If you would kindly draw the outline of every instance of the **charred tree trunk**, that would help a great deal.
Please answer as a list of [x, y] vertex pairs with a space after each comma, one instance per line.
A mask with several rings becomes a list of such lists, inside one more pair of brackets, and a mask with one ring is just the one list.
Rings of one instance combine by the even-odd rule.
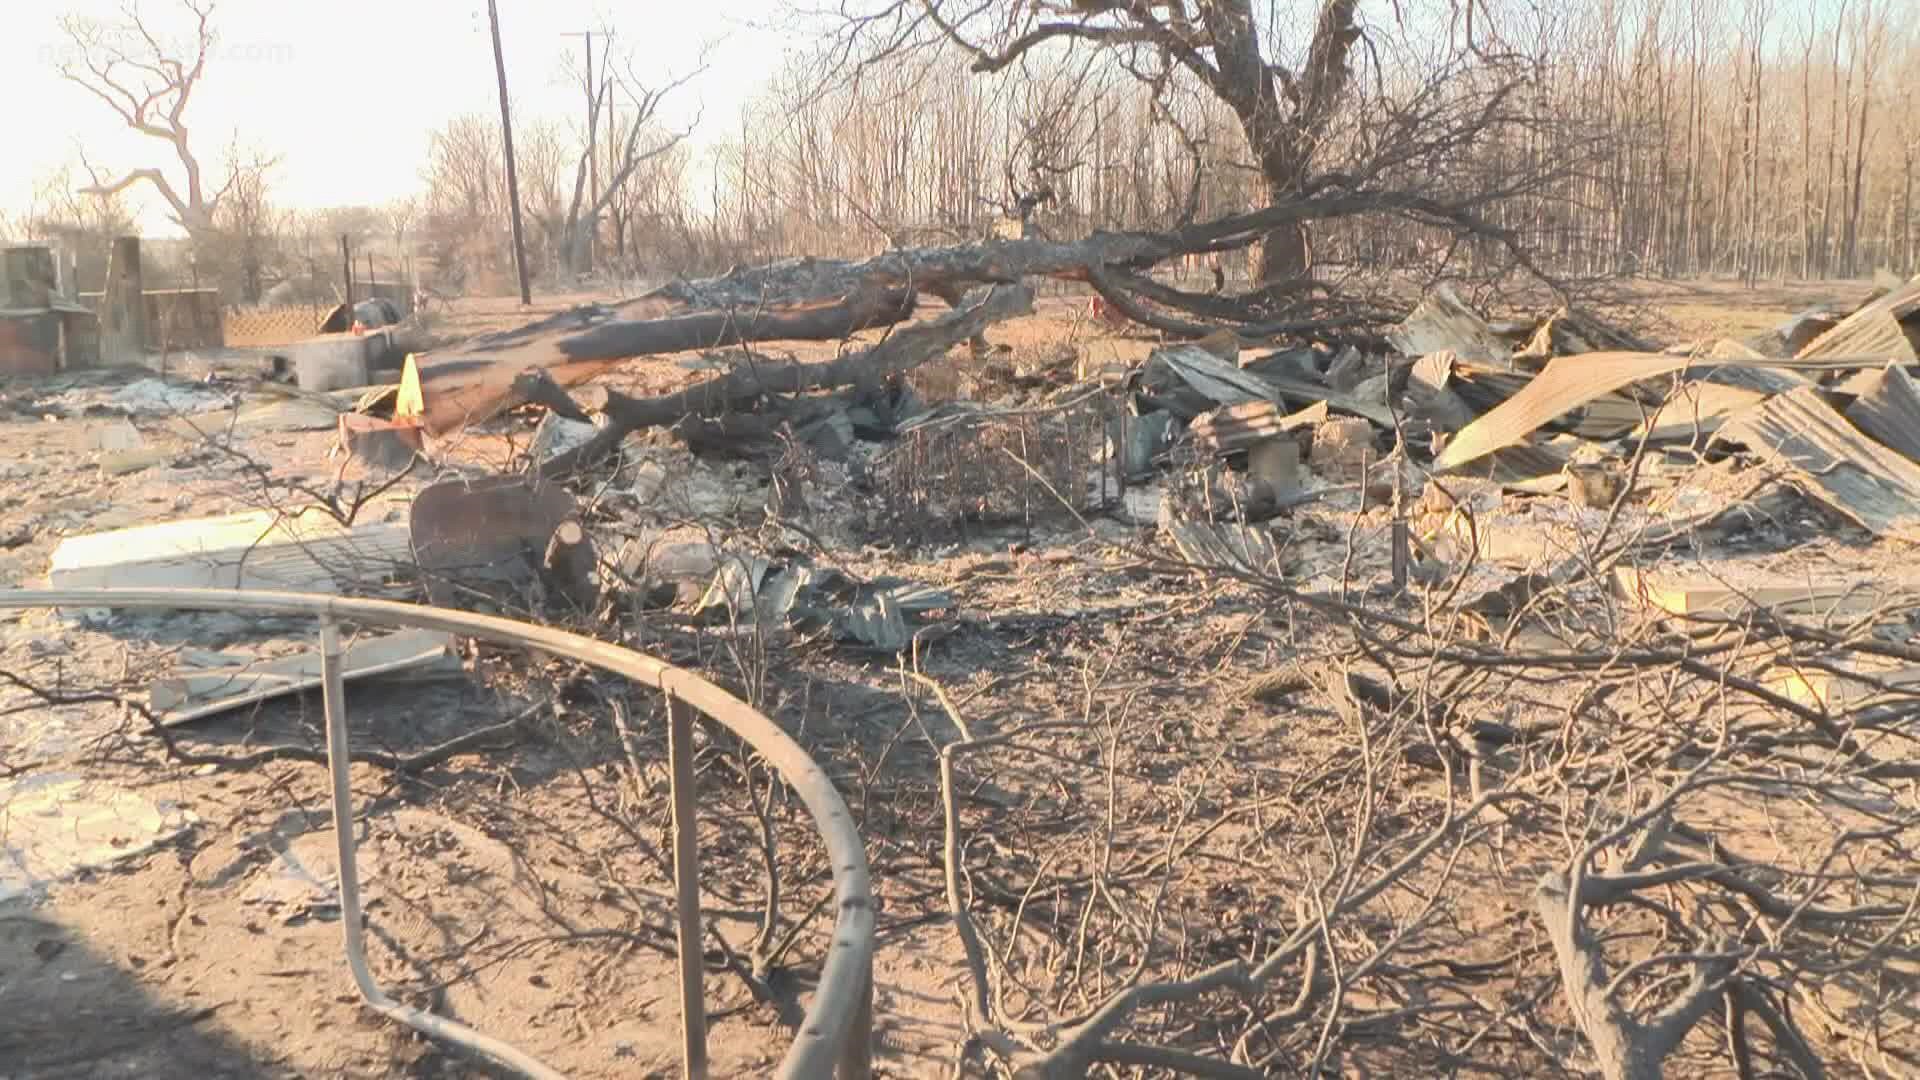
[[[1252, 251], [1251, 280], [1255, 289], [1280, 286], [1309, 277], [1312, 269], [1311, 235], [1306, 223], [1290, 224], [1266, 233]], [[1277, 185], [1270, 177], [1267, 183], [1269, 201], [1275, 204], [1298, 195], [1297, 189], [1287, 180]]]
[[[1213, 92], [1233, 111], [1259, 167], [1269, 204], [1278, 205], [1303, 198], [1313, 174], [1313, 149], [1344, 96], [1350, 73], [1348, 56], [1357, 37], [1357, 0], [1323, 0], [1307, 56], [1297, 73], [1267, 63], [1249, 0], [1223, 0], [1202, 9], [1207, 31], [1214, 41], [1217, 70], [1211, 79]], [[1297, 220], [1264, 233], [1250, 268], [1255, 290], [1300, 280], [1311, 272], [1312, 250], [1307, 223]]]
[[819, 389], [873, 384], [925, 362], [978, 335], [990, 324], [1032, 312], [1032, 291], [1021, 285], [1002, 285], [968, 294], [952, 313], [898, 330], [873, 347], [823, 363], [756, 364], [664, 397], [637, 399], [608, 390], [603, 407], [609, 422], [585, 444], [542, 465], [544, 476], [559, 476], [591, 463], [613, 450], [633, 431], [676, 424], [687, 417], [716, 417], [766, 394], [794, 394]]

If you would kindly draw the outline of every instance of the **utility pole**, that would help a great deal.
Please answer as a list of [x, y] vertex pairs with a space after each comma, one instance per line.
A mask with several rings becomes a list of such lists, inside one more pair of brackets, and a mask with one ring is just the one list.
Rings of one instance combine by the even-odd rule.
[[[599, 127], [596, 104], [596, 85], [593, 75], [593, 31], [564, 33], [560, 36], [583, 38], [585, 47], [584, 86], [587, 102], [587, 128], [589, 143], [587, 152], [589, 171], [588, 191], [587, 195], [589, 205], [597, 201], [600, 194], [598, 184], [598, 165]], [[597, 226], [588, 235], [588, 267], [598, 264], [597, 242], [598, 231]], [[613, 36], [611, 31], [603, 33], [603, 39]]]
[[354, 270], [349, 235], [343, 232], [340, 236], [340, 249], [343, 261], [343, 278], [344, 302], [350, 317], [355, 300], [354, 295]]
[[505, 159], [515, 260], [523, 306], [531, 306], [530, 287], [524, 249], [521, 213], [517, 187], [517, 172], [513, 148], [509, 102], [497, 13], [496, 0], [487, 0], [502, 119]]

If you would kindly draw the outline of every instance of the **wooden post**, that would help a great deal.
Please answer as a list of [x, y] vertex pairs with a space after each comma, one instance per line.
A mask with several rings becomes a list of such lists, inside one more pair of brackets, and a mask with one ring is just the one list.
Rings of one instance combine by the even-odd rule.
[[531, 306], [530, 287], [524, 249], [521, 213], [517, 184], [517, 170], [513, 148], [509, 102], [499, 28], [496, 0], [487, 0], [501, 111], [511, 226], [515, 260], [523, 306]]
[[707, 1030], [703, 991], [704, 951], [700, 901], [693, 734], [695, 710], [668, 693], [668, 723], [673, 843], [673, 861], [676, 890], [678, 959], [683, 1033], [683, 1075], [689, 1080], [705, 1080], [708, 1075]]
[[353, 277], [354, 270], [349, 238], [347, 234], [342, 233], [340, 237], [340, 246], [343, 262], [343, 279], [344, 301], [350, 316], [354, 301]]

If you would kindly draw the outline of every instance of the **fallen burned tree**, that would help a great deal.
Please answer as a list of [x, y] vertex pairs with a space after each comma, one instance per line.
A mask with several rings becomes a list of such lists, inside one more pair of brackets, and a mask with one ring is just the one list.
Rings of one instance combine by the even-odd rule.
[[711, 417], [770, 394], [795, 394], [813, 390], [875, 384], [943, 353], [983, 331], [988, 325], [1032, 311], [1032, 292], [1023, 286], [1012, 285], [976, 292], [946, 316], [896, 331], [876, 346], [823, 363], [757, 363], [670, 395], [642, 400], [608, 390], [603, 408], [609, 422], [585, 444], [551, 460], [542, 468], [547, 475], [561, 475], [602, 457], [634, 431], [673, 424], [687, 417]]
[[[541, 370], [558, 386], [576, 385], [603, 373], [621, 361], [640, 356], [772, 340], [831, 340], [902, 321], [914, 312], [917, 300], [912, 290], [884, 289], [848, 296], [834, 302], [781, 301], [738, 309], [710, 310], [639, 319], [615, 317], [619, 310], [593, 306], [563, 313], [518, 329], [484, 337], [444, 354], [409, 357], [402, 379], [401, 411], [418, 415], [429, 432], [439, 434], [490, 418], [531, 398], [525, 374]], [[644, 297], [629, 307], [658, 312], [661, 305]]]
[[[1445, 225], [1510, 251], [1517, 265], [1534, 270], [1513, 234], [1482, 219], [1472, 207], [1389, 190], [1351, 189], [1299, 198], [1246, 213], [1165, 231], [1098, 232], [1075, 242], [1030, 238], [955, 246], [899, 249], [861, 260], [794, 259], [734, 270], [715, 278], [673, 282], [621, 306], [578, 308], [512, 331], [486, 336], [447, 352], [409, 357], [400, 407], [437, 435], [484, 420], [527, 400], [513, 385], [528, 369], [544, 369], [559, 386], [577, 385], [604, 373], [621, 360], [669, 352], [776, 340], [830, 340], [901, 322], [913, 314], [920, 293], [929, 293], [958, 308], [974, 287], [1017, 284], [1034, 276], [1084, 282], [1127, 318], [1173, 337], [1197, 337], [1226, 330], [1244, 345], [1283, 336], [1375, 348], [1383, 343], [1376, 332], [1402, 314], [1377, 302], [1334, 297], [1309, 280], [1285, 288], [1271, 283], [1239, 296], [1192, 293], [1152, 279], [1153, 267], [1180, 256], [1244, 249], [1273, 231], [1296, 223], [1385, 214]], [[968, 337], [980, 352], [979, 330]]]
[[744, 308], [774, 300], [796, 303], [850, 297], [877, 289], [906, 288], [935, 292], [1042, 276], [1090, 282], [1104, 274], [1116, 292], [1137, 292], [1157, 302], [1224, 323], [1254, 325], [1278, 313], [1271, 287], [1238, 297], [1185, 292], [1145, 282], [1132, 276], [1178, 256], [1244, 250], [1269, 232], [1305, 222], [1388, 215], [1424, 223], [1443, 224], [1508, 250], [1523, 268], [1533, 268], [1515, 234], [1482, 218], [1473, 205], [1388, 189], [1355, 188], [1292, 199], [1251, 211], [1162, 231], [1097, 232], [1078, 242], [1028, 238], [971, 245], [901, 249], [860, 260], [801, 258], [735, 270], [715, 278], [671, 283], [648, 295], [697, 308]]

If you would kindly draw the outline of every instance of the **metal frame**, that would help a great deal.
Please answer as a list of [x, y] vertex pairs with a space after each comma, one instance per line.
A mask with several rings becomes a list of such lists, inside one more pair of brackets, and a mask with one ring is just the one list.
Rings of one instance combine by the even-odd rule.
[[833, 869], [837, 913], [830, 948], [805, 1019], [775, 1075], [796, 1080], [837, 1076], [844, 1080], [866, 1080], [871, 1076], [873, 904], [867, 859], [849, 809], [823, 770], [774, 722], [699, 675], [617, 645], [548, 627], [467, 612], [397, 602], [284, 592], [166, 589], [0, 590], [0, 608], [122, 608], [313, 616], [321, 623], [323, 691], [346, 953], [352, 978], [366, 1002], [377, 1011], [434, 1038], [468, 1049], [535, 1080], [551, 1080], [562, 1075], [515, 1048], [443, 1017], [395, 1001], [382, 992], [367, 970], [353, 833], [345, 697], [337, 625], [339, 621], [443, 631], [564, 656], [661, 690], [667, 697], [683, 1032], [683, 1072], [693, 1080], [708, 1076], [703, 988], [702, 923], [698, 903], [698, 849], [692, 739], [693, 722], [699, 714], [737, 734], [775, 768], [800, 797], [822, 835]]

